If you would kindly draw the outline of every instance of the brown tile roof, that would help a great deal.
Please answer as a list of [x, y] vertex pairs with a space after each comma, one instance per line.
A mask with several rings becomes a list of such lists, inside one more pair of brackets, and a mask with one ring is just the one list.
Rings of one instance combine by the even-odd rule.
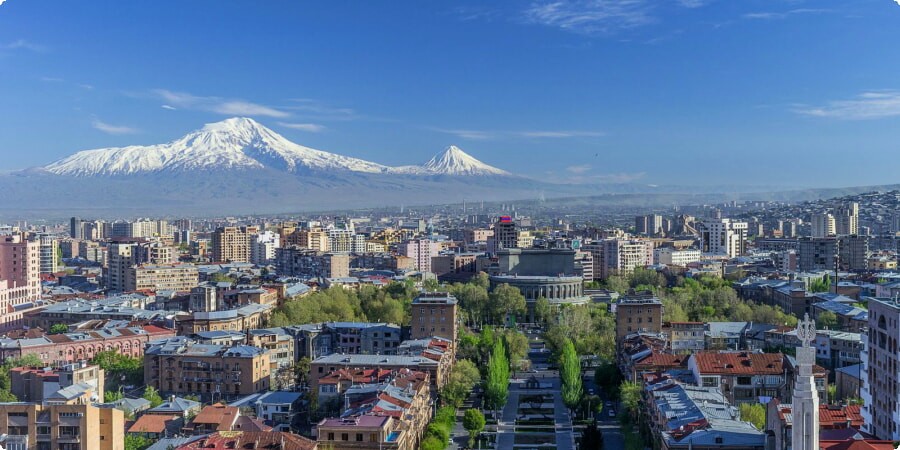
[[693, 355], [700, 373], [705, 374], [733, 375], [740, 374], [782, 374], [784, 357], [781, 353], [720, 352], [698, 352]]
[[193, 426], [200, 424], [205, 424], [216, 425], [216, 431], [230, 431], [239, 414], [239, 408], [233, 406], [229, 406], [218, 403], [217, 404], [206, 406], [197, 414], [192, 421]]
[[675, 355], [671, 354], [654, 352], [634, 364], [637, 367], [685, 367], [688, 357], [687, 355]]
[[865, 439], [867, 440], [828, 441], [820, 441], [819, 446], [821, 450], [894, 450], [893, 441], [873, 440]]
[[135, 421], [128, 429], [128, 433], [154, 433], [159, 434], [164, 432], [168, 424], [179, 419], [179, 416], [175, 415], [156, 415], [144, 414]]

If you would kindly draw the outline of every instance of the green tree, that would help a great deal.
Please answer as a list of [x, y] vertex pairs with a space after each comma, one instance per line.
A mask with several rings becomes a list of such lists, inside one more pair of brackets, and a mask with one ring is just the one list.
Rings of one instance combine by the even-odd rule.
[[606, 285], [607, 289], [623, 294], [627, 292], [630, 286], [628, 281], [623, 277], [614, 275], [607, 278]]
[[295, 376], [295, 379], [298, 386], [306, 386], [309, 381], [310, 369], [311, 371], [310, 365], [311, 361], [309, 357], [303, 357], [295, 363], [293, 367]]
[[507, 325], [509, 320], [522, 316], [526, 310], [526, 303], [525, 298], [519, 290], [519, 289], [505, 283], [494, 288], [489, 296], [490, 300], [489, 309], [490, 311], [489, 320], [491, 324]]
[[486, 320], [489, 313], [488, 309], [489, 295], [487, 289], [474, 283], [468, 283], [464, 284], [457, 284], [451, 287], [451, 292], [456, 297], [459, 302], [459, 307], [461, 311], [465, 312], [469, 323], [475, 325], [483, 323]]
[[597, 421], [592, 421], [583, 431], [581, 440], [578, 449], [581, 450], [600, 450], [603, 445], [603, 437], [597, 426]]
[[50, 334], [60, 334], [67, 333], [68, 331], [68, 326], [64, 324], [60, 323], [59, 324], [55, 324], [51, 326], [48, 332]]
[[619, 388], [620, 394], [620, 399], [624, 407], [629, 413], [633, 417], [637, 415], [638, 410], [641, 397], [641, 387], [639, 384], [628, 381], [624, 381]]
[[490, 279], [488, 274], [482, 271], [472, 278], [471, 283], [484, 289], [487, 290], [490, 288]]
[[92, 363], [96, 364], [105, 371], [105, 375], [107, 382], [107, 389], [114, 390], [123, 385], [134, 385], [141, 384], [143, 380], [143, 360], [118, 353], [115, 350], [99, 351], [92, 360]]
[[151, 408], [158, 406], [164, 402], [158, 391], [152, 386], [147, 386], [142, 396], [146, 400], [148, 400], [151, 404]]
[[506, 355], [505, 347], [500, 340], [496, 340], [490, 355], [488, 363], [488, 374], [486, 383], [484, 400], [487, 407], [495, 410], [502, 409], [507, 402], [508, 394], [509, 372], [509, 361]]
[[433, 292], [437, 291], [440, 287], [440, 284], [437, 279], [433, 278], [431, 278], [423, 281], [423, 288], [428, 292]]
[[484, 415], [477, 409], [469, 409], [464, 413], [463, 422], [463, 426], [469, 434], [469, 447], [473, 447], [477, 436], [482, 432], [485, 426], [486, 422]]
[[838, 319], [835, 313], [831, 311], [824, 311], [820, 313], [819, 312], [816, 322], [819, 328], [834, 330], [838, 329]]
[[581, 399], [583, 392], [582, 387], [580, 359], [575, 349], [574, 343], [570, 340], [566, 339], [559, 359], [560, 361], [559, 371], [562, 385], [562, 398], [567, 407], [573, 410], [577, 407]]
[[441, 441], [438, 437], [432, 436], [427, 436], [421, 441], [419, 449], [422, 450], [445, 450], [447, 441]]
[[609, 398], [618, 399], [619, 395], [619, 389], [622, 379], [621, 373], [616, 365], [612, 362], [605, 362], [595, 369], [595, 382]]
[[476, 365], [471, 360], [459, 360], [451, 371], [449, 379], [440, 392], [441, 399], [447, 404], [457, 408], [461, 407], [466, 398], [467, 398], [476, 384], [480, 382], [480, 374]]
[[104, 396], [104, 403], [112, 403], [124, 398], [124, 394], [120, 391], [105, 391]]
[[740, 415], [742, 420], [750, 423], [755, 426], [759, 430], [765, 430], [766, 422], [766, 409], [761, 403], [742, 403], [740, 406]]
[[552, 312], [551, 306], [548, 300], [544, 297], [540, 297], [535, 301], [534, 308], [534, 312], [535, 322], [542, 324], [546, 324], [550, 320]]
[[125, 450], [144, 450], [154, 443], [154, 442], [147, 438], [142, 435], [133, 433], [126, 433], [124, 441], [125, 446]]

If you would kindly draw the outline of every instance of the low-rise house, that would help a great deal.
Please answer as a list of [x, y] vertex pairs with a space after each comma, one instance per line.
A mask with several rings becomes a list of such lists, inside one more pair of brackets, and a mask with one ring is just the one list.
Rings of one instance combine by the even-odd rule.
[[200, 412], [201, 406], [199, 402], [192, 400], [178, 397], [171, 395], [166, 401], [155, 407], [151, 408], [146, 411], [145, 415], [176, 415], [184, 419], [191, 418]]
[[257, 417], [263, 421], [263, 423], [272, 427], [278, 431], [289, 431], [293, 422], [302, 408], [302, 394], [298, 392], [280, 391], [274, 391], [265, 393], [257, 394], [252, 395], [231, 403], [231, 406], [242, 408], [250, 408], [254, 410]]
[[[10, 392], [16, 396], [19, 401], [30, 402], [39, 402], [55, 398], [59, 399], [59, 391], [65, 388], [74, 388], [89, 399], [94, 395], [98, 399], [102, 399], [104, 395], [104, 371], [98, 366], [82, 361], [76, 363], [68, 364], [58, 369], [49, 368], [19, 367], [14, 368], [9, 371], [10, 383]], [[71, 389], [67, 394], [75, 392]]]
[[240, 415], [240, 411], [238, 407], [227, 405], [221, 403], [205, 406], [184, 428], [185, 433], [197, 435], [218, 432], [233, 431]]
[[235, 431], [233, 432], [216, 432], [177, 446], [173, 446], [174, 450], [214, 450], [245, 449], [250, 448], [258, 450], [317, 450], [317, 442], [301, 436], [287, 432], [269, 431], [252, 432], [246, 431]]
[[140, 417], [128, 428], [127, 433], [142, 436], [154, 441], [162, 438], [179, 435], [184, 424], [184, 418], [178, 415], [150, 414], [145, 414]]
[[720, 389], [730, 403], [755, 402], [761, 396], [776, 397], [785, 389], [786, 383], [785, 374], [783, 368], [784, 356], [778, 353], [722, 352], [698, 352], [689, 357], [688, 366], [700, 386]]
[[[820, 432], [825, 438], [828, 430], [852, 429], [856, 433], [863, 426], [863, 418], [860, 412], [860, 406], [856, 405], [850, 406], [839, 406], [820, 404], [819, 409], [819, 420]], [[767, 431], [774, 440], [772, 449], [791, 449], [791, 432], [793, 420], [791, 412], [792, 406], [788, 404], [783, 404], [776, 398], [769, 402], [767, 406]]]

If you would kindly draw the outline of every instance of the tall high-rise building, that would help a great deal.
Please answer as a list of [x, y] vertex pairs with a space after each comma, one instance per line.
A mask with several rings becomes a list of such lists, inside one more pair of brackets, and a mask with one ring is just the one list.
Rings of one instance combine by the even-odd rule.
[[900, 303], [890, 298], [870, 298], [868, 302], [868, 330], [863, 336], [863, 350], [860, 355], [862, 362], [860, 395], [863, 401], [862, 412], [864, 420], [863, 430], [879, 439], [898, 441], [900, 436], [900, 402], [897, 398], [900, 384], [900, 350], [897, 345], [900, 340]]
[[811, 227], [811, 236], [815, 238], [821, 238], [836, 235], [836, 222], [833, 215], [829, 213], [823, 213], [821, 214], [812, 214], [810, 223]]
[[47, 274], [58, 272], [60, 266], [59, 251], [59, 243], [57, 237], [49, 234], [41, 234], [37, 237], [40, 247], [40, 273]]
[[212, 259], [216, 262], [249, 262], [251, 254], [250, 245], [250, 236], [258, 232], [257, 227], [221, 227], [216, 229], [212, 236]]
[[647, 240], [633, 239], [612, 238], [593, 242], [582, 245], [581, 251], [591, 253], [593, 266], [594, 279], [605, 279], [613, 275], [628, 275], [637, 267], [643, 267], [653, 264], [653, 243]]
[[275, 258], [276, 249], [280, 247], [280, 234], [270, 231], [259, 233], [251, 236], [251, 251], [250, 260], [253, 264], [262, 265], [271, 263]]
[[662, 233], [664, 231], [663, 226], [663, 218], [661, 215], [652, 214], [648, 215], [638, 216], [635, 219], [635, 230], [636, 234], [640, 234], [652, 236]]
[[733, 221], [724, 217], [723, 219], [707, 219], [700, 223], [698, 229], [700, 233], [701, 248], [701, 252], [705, 254], [718, 255], [733, 258], [741, 255], [745, 252], [748, 224], [744, 222]]
[[855, 202], [851, 202], [844, 205], [836, 210], [835, 226], [836, 224], [836, 234], [841, 235], [855, 235], [859, 234], [859, 204]]
[[70, 231], [69, 233], [71, 238], [79, 240], [83, 238], [83, 221], [78, 217], [72, 217], [70, 220]]
[[107, 247], [107, 269], [105, 275], [106, 286], [110, 291], [117, 292], [122, 292], [126, 291], [126, 281], [128, 277], [128, 272], [135, 263], [135, 259], [137, 251], [137, 243], [131, 242], [110, 242]]
[[41, 297], [40, 274], [40, 246], [38, 242], [27, 240], [18, 234], [13, 235], [0, 236], [0, 313], [0, 328], [7, 328], [16, 321], [21, 319], [20, 314], [12, 314], [13, 307], [37, 300]]
[[428, 239], [416, 239], [407, 241], [398, 245], [398, 254], [411, 258], [414, 262], [416, 270], [423, 272], [432, 272], [432, 257], [438, 256], [440, 249], [440, 243]]
[[487, 238], [488, 250], [495, 255], [500, 249], [518, 248], [519, 240], [519, 236], [516, 224], [510, 216], [500, 216], [493, 227], [493, 235]]

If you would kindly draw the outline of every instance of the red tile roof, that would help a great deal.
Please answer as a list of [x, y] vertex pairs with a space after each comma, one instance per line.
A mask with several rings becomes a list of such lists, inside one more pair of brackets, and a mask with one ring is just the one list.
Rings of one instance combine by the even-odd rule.
[[893, 441], [873, 440], [865, 439], [867, 440], [828, 441], [820, 441], [819, 446], [821, 450], [894, 450]]
[[784, 356], [780, 353], [721, 352], [697, 352], [693, 356], [700, 373], [705, 374], [733, 375], [740, 374], [782, 374]]
[[217, 404], [206, 406], [196, 415], [192, 421], [194, 428], [199, 424], [206, 424], [215, 425], [217, 431], [230, 431], [239, 414], [239, 408], [233, 406], [229, 406], [218, 403]]
[[252, 444], [254, 449], [261, 450], [314, 450], [317, 446], [316, 442], [295, 434], [284, 432], [244, 432], [238, 431], [236, 432], [218, 432], [211, 434], [205, 438], [177, 447], [176, 450], [213, 449], [213, 450], [240, 449], [248, 448]]
[[671, 354], [654, 352], [634, 364], [637, 367], [681, 367], [685, 365], [688, 357], [684, 355], [675, 355]]

